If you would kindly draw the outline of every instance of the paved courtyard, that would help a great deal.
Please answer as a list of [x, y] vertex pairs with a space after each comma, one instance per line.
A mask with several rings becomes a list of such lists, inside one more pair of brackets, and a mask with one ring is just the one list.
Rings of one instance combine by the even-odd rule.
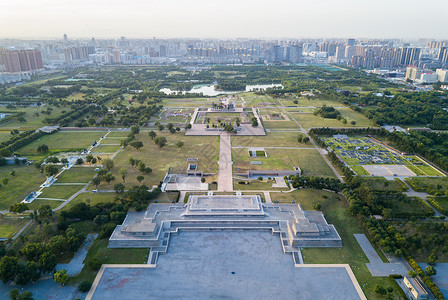
[[224, 231], [220, 232], [182, 232], [177, 236], [172, 237], [167, 254], [161, 255], [156, 268], [106, 268], [91, 299], [208, 299], [212, 298], [229, 299], [365, 299], [364, 295], [359, 295], [345, 265], [327, 266], [312, 266], [295, 267], [291, 255], [283, 254], [279, 236], [263, 231]]
[[370, 175], [375, 176], [404, 176], [408, 177], [412, 176], [416, 176], [416, 174], [410, 170], [410, 169], [403, 165], [363, 165], [363, 167]]

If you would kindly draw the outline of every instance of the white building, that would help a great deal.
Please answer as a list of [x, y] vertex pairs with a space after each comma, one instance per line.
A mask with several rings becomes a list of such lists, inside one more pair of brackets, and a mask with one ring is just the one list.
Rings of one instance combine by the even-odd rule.
[[441, 82], [448, 82], [448, 70], [446, 69], [438, 69], [437, 68], [436, 73], [438, 77], [438, 81]]

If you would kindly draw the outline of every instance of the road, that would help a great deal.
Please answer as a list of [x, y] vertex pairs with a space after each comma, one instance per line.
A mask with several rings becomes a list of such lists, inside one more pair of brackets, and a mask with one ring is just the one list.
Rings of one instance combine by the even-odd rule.
[[231, 156], [231, 137], [229, 133], [225, 132], [220, 135], [220, 145], [219, 162], [218, 185], [218, 191], [233, 191], [232, 168], [233, 164]]

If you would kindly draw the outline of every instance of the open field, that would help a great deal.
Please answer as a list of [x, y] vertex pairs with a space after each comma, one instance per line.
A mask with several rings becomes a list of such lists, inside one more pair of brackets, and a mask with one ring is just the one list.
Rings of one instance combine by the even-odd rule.
[[4, 217], [0, 217], [0, 238], [12, 238], [29, 220], [29, 218], [16, 218]]
[[[344, 105], [337, 101], [324, 99], [314, 96], [315, 97], [311, 96], [309, 98], [305, 96], [301, 96], [303, 97], [293, 98], [279, 98], [279, 101], [285, 106], [309, 107], [320, 107], [324, 105], [338, 107]], [[292, 101], [297, 100], [298, 102], [297, 104]]]
[[[2, 166], [0, 169], [0, 178], [8, 178], [9, 180], [8, 186], [6, 187], [2, 184], [0, 191], [0, 209], [8, 209], [11, 204], [17, 203], [23, 200], [29, 193], [38, 189], [39, 187], [46, 179], [45, 175], [41, 173], [38, 169], [33, 166]], [[10, 172], [15, 169], [16, 175], [11, 177]]]
[[269, 132], [264, 136], [231, 136], [231, 143], [232, 147], [239, 147], [237, 146], [246, 147], [284, 147], [311, 148], [313, 147], [311, 143], [299, 143], [297, 140], [298, 132]]
[[[102, 141], [101, 144], [95, 147], [91, 150], [92, 154], [95, 153], [113, 153], [117, 151], [121, 146], [119, 144], [120, 144], [120, 140], [118, 139], [106, 139]], [[115, 145], [115, 144], [117, 144], [119, 145]], [[111, 143], [110, 145], [108, 144]]]
[[244, 101], [246, 107], [250, 107], [251, 106], [255, 107], [260, 106], [258, 107], [267, 106], [271, 106], [278, 105], [279, 102], [271, 97], [263, 95], [257, 95], [254, 93], [250, 92], [240, 93], [239, 95]]
[[363, 177], [361, 181], [367, 183], [372, 190], [381, 191], [398, 191], [403, 188], [404, 188], [404, 184], [405, 183], [401, 184], [395, 180], [393, 181], [386, 180], [384, 177]]
[[52, 134], [46, 135], [35, 141], [18, 150], [22, 155], [38, 155], [37, 148], [40, 145], [45, 144], [49, 147], [50, 151], [57, 149], [63, 150], [72, 149], [81, 149], [86, 148], [106, 133], [101, 131], [95, 132], [80, 132], [63, 131]]
[[96, 168], [92, 167], [73, 167], [70, 169], [65, 171], [59, 176], [57, 181], [55, 182], [58, 183], [86, 183], [90, 181], [96, 173], [94, 170]]
[[[34, 129], [37, 127], [42, 127], [46, 125], [42, 122], [46, 117], [53, 118], [61, 115], [63, 111], [69, 112], [71, 107], [64, 107], [62, 106], [58, 107], [50, 105], [46, 105], [42, 106], [31, 106], [20, 108], [14, 108], [9, 111], [22, 111], [26, 113], [25, 118], [26, 122], [21, 122], [16, 119], [13, 120], [0, 125], [0, 128], [11, 128], [30, 129]], [[53, 110], [50, 115], [43, 114], [42, 112], [48, 110], [49, 107]], [[9, 110], [5, 108], [4, 111], [6, 112]], [[40, 114], [37, 116], [34, 114], [36, 113]]]
[[[290, 201], [290, 199], [297, 199], [302, 206], [304, 210], [313, 210], [312, 206], [316, 203], [322, 204], [322, 209], [329, 224], [333, 224], [336, 228], [343, 241], [343, 248], [301, 248], [303, 256], [305, 262], [311, 264], [339, 264], [337, 263], [349, 264], [368, 299], [383, 299], [377, 297], [373, 292], [374, 287], [378, 284], [388, 287], [394, 287], [395, 293], [398, 294], [397, 290], [392, 279], [377, 277], [372, 277], [365, 264], [369, 262], [366, 256], [352, 234], [364, 232], [357, 218], [351, 215], [348, 210], [348, 205], [343, 197], [333, 193], [310, 189], [303, 189], [289, 193], [271, 193], [272, 201], [277, 200]], [[384, 262], [386, 261], [384, 256], [378, 249], [377, 252]]]
[[83, 186], [79, 185], [53, 185], [51, 186], [43, 189], [42, 194], [37, 198], [47, 198], [64, 199], [66, 200], [75, 193], [83, 188]]
[[[120, 140], [121, 139], [115, 139], [115, 137], [126, 138], [130, 133], [130, 131], [111, 131], [107, 136], [104, 141], [117, 141], [119, 144]], [[109, 139], [107, 138], [112, 138], [110, 137], [114, 137], [114, 139]]]
[[[431, 177], [425, 177], [427, 178], [419, 177], [412, 177], [414, 178], [409, 178], [408, 180], [414, 187], [414, 185], [418, 188], [422, 190], [424, 190], [432, 194], [437, 193], [435, 192], [440, 192], [444, 193], [444, 192], [448, 191], [448, 178], [446, 177], [441, 178]], [[415, 186], [414, 189], [416, 189]]]
[[10, 131], [0, 131], [0, 143], [8, 140], [13, 136], [10, 133]]
[[[142, 141], [144, 145], [140, 151], [137, 151], [131, 147], [128, 147], [124, 150], [120, 152], [114, 160], [115, 164], [113, 171], [117, 181], [111, 183], [111, 187], [115, 182], [121, 182], [121, 178], [117, 171], [122, 167], [128, 168], [128, 175], [126, 179], [126, 186], [139, 185], [136, 179], [137, 175], [143, 175], [146, 179], [141, 183], [150, 187], [153, 185], [158, 185], [160, 181], [164, 178], [166, 172], [171, 168], [172, 172], [181, 172], [185, 174], [188, 165], [187, 158], [200, 158], [197, 162], [198, 166], [198, 170], [211, 173], [218, 173], [219, 137], [199, 136], [185, 136], [181, 133], [172, 134], [164, 132], [157, 131], [157, 136], [163, 136], [167, 138], [167, 145], [160, 150], [149, 137], [147, 132], [142, 132], [136, 136], [136, 140]], [[152, 174], [145, 174], [132, 167], [128, 161], [130, 157], [141, 160], [148, 167], [152, 168]], [[175, 145], [179, 141], [184, 142], [184, 146], [179, 148]], [[107, 184], [102, 183], [102, 187], [107, 189]]]
[[[327, 176], [332, 177], [335, 175], [330, 168], [319, 154], [317, 150], [311, 148], [302, 150], [292, 149], [267, 149], [267, 157], [263, 157], [249, 158], [247, 149], [238, 149], [232, 148], [232, 156], [234, 163], [234, 172], [239, 173], [249, 170], [292, 170], [296, 166], [300, 167], [304, 176]], [[262, 161], [262, 165], [251, 165], [250, 160]]]
[[[358, 113], [354, 112], [347, 108], [348, 109], [337, 109], [341, 112], [342, 116], [347, 118], [347, 124], [344, 124], [336, 119], [324, 118], [311, 114], [291, 113], [294, 117], [300, 124], [303, 128], [324, 127], [368, 127], [368, 126], [372, 127], [373, 123], [362, 115]], [[357, 123], [353, 126], [349, 123], [353, 120]]]
[[181, 108], [184, 107], [188, 108], [203, 107], [211, 107], [211, 103], [216, 99], [212, 98], [191, 98], [189, 99], [185, 98], [182, 98], [178, 99], [163, 99], [161, 103], [164, 107], [177, 107]]

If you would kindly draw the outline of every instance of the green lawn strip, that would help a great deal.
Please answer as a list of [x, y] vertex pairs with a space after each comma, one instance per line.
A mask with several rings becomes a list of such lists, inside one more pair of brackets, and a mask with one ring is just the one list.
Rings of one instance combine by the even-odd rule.
[[17, 218], [5, 217], [1, 217], [0, 220], [0, 238], [12, 238], [29, 220], [29, 218]]
[[413, 165], [408, 165], [407, 168], [413, 172], [418, 176], [427, 176], [427, 174], [423, 171], [420, 169], [420, 167]]
[[363, 166], [356, 165], [358, 166], [351, 166], [353, 165], [350, 166], [357, 175], [370, 175], [369, 172], [366, 171], [363, 167]]
[[109, 139], [107, 138], [114, 137], [119, 137], [126, 138], [130, 133], [130, 131], [111, 131], [106, 137], [103, 141], [120, 141], [120, 139]]
[[53, 209], [54, 209], [61, 205], [64, 201], [52, 200], [35, 199], [32, 203], [28, 204], [27, 204], [29, 209], [31, 210], [35, 210], [39, 208], [40, 206], [44, 205], [48, 205]]
[[84, 187], [80, 185], [52, 185], [52, 186], [45, 188], [42, 190], [42, 194], [39, 195], [38, 199], [41, 198], [46, 198], [63, 199], [67, 200], [68, 198]]
[[77, 204], [82, 202], [87, 203], [93, 206], [99, 203], [115, 202], [116, 197], [118, 197], [121, 195], [114, 193], [81, 193], [75, 198], [71, 201], [65, 206], [64, 206], [63, 210], [67, 210], [76, 205]]
[[[268, 190], [277, 191], [286, 191], [290, 189], [288, 188], [276, 188], [272, 187], [272, 184], [276, 183], [275, 182], [275, 180], [265, 180], [261, 181], [255, 180], [245, 181], [247, 180], [241, 180], [234, 179], [233, 183], [234, 189], [235, 190], [257, 190], [264, 191]], [[243, 182], [249, 182], [249, 184], [239, 184], [240, 181]]]
[[[2, 166], [0, 169], [0, 179], [7, 178], [9, 179], [8, 185], [5, 187], [2, 183], [2, 187], [0, 189], [0, 209], [8, 209], [11, 204], [17, 203], [23, 200], [30, 192], [38, 190], [40, 185], [46, 180], [45, 175], [41, 173], [38, 169], [33, 166]], [[10, 173], [13, 169], [17, 175], [11, 177]]]
[[[147, 261], [149, 253], [149, 248], [140, 248], [118, 249], [107, 248], [108, 244], [108, 238], [100, 240], [95, 240], [88, 252], [88, 253], [83, 263], [87, 263], [90, 259], [96, 258], [100, 260], [103, 264], [145, 264]], [[91, 282], [95, 279], [97, 271], [94, 271], [89, 268], [87, 264], [86, 264], [79, 275], [71, 278], [69, 282], [70, 284], [74, 284], [79, 283], [86, 280]]]
[[[92, 154], [95, 155], [95, 153], [114, 153], [122, 146], [118, 145], [107, 145], [107, 143], [118, 144], [120, 144], [120, 140], [116, 139], [118, 140], [114, 141], [108, 140], [107, 142], [102, 141], [104, 142], [91, 150]], [[106, 145], [102, 144], [106, 143]]]
[[90, 132], [81, 132], [62, 131], [52, 134], [46, 135], [35, 141], [19, 149], [18, 152], [24, 155], [37, 155], [37, 147], [40, 145], [45, 144], [51, 149], [79, 149], [88, 148], [93, 142], [98, 140], [105, 135], [106, 131]]
[[401, 187], [401, 185], [396, 181], [391, 181], [387, 180], [383, 177], [362, 177], [362, 181], [367, 183], [372, 190], [379, 191], [399, 191]]
[[94, 170], [96, 168], [92, 167], [72, 167], [71, 169], [67, 170], [64, 171], [58, 178], [56, 182], [57, 183], [88, 183], [93, 177], [96, 173]]
[[417, 167], [421, 170], [427, 174], [429, 176], [442, 176], [444, 175], [432, 167], [428, 165], [422, 165]]
[[425, 189], [429, 192], [435, 193], [436, 192], [444, 192], [448, 190], [448, 177], [439, 177], [441, 178], [433, 177], [413, 177], [408, 179], [410, 181], [419, 187]]

